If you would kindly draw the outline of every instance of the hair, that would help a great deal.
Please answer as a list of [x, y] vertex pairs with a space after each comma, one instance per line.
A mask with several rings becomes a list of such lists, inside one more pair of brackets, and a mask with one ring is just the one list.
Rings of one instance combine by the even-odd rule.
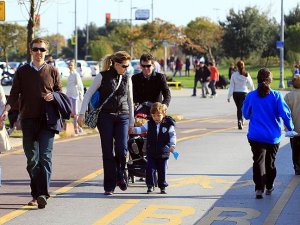
[[75, 65], [75, 60], [70, 60], [68, 64], [68, 65], [73, 64]]
[[211, 62], [209, 62], [208, 64], [209, 66], [213, 66], [215, 65]]
[[150, 112], [152, 114], [159, 113], [166, 114], [167, 109], [166, 105], [159, 102], [155, 102], [151, 107]]
[[260, 97], [264, 97], [268, 94], [269, 94], [271, 89], [270, 86], [272, 82], [272, 75], [271, 71], [267, 68], [261, 68], [258, 72], [257, 76], [258, 86], [257, 90]]
[[155, 60], [152, 54], [148, 53], [145, 53], [141, 55], [140, 59], [140, 63], [142, 63], [142, 61], [151, 61], [151, 63], [154, 63], [154, 59]]
[[248, 76], [248, 74], [246, 70], [244, 61], [240, 60], [239, 60], [236, 65], [238, 70], [240, 74], [246, 77]]
[[125, 51], [119, 51], [115, 53], [110, 55], [106, 55], [103, 60], [103, 64], [102, 69], [103, 71], [107, 71], [109, 70], [111, 66], [113, 66], [115, 62], [117, 63], [121, 63], [126, 60], [130, 60], [131, 58], [131, 56]]
[[292, 80], [292, 84], [295, 89], [300, 89], [300, 75], [295, 75]]
[[32, 40], [30, 44], [30, 48], [32, 48], [34, 43], [45, 43], [45, 44], [48, 49], [49, 44], [50, 43], [46, 40], [42, 38], [36, 38]]

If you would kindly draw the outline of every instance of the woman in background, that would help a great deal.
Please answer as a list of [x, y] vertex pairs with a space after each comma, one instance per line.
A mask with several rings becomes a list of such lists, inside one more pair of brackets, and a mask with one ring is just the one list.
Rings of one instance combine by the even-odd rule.
[[254, 87], [253, 82], [250, 75], [246, 70], [245, 63], [241, 60], [237, 62], [237, 71], [234, 72], [231, 77], [230, 84], [227, 101], [230, 102], [230, 99], [232, 95], [237, 108], [237, 115], [238, 129], [242, 129], [243, 127], [243, 121], [242, 110], [243, 103], [247, 94], [249, 91], [249, 89], [253, 91]]

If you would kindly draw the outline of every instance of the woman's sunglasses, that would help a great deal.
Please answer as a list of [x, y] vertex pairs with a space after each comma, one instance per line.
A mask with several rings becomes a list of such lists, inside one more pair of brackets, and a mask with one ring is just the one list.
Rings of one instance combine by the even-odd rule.
[[124, 69], [129, 67], [129, 65], [124, 65], [126, 64], [117, 63], [120, 64], [121, 67], [124, 68]]
[[32, 50], [34, 52], [40, 51], [41, 52], [45, 52], [48, 50], [44, 48], [33, 47]]

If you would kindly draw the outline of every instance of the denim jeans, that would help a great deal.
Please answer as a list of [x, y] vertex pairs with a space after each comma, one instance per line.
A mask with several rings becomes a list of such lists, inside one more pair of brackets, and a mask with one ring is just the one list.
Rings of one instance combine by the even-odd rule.
[[108, 192], [114, 191], [117, 181], [124, 178], [125, 169], [126, 165], [127, 145], [128, 138], [129, 118], [129, 114], [113, 114], [102, 112], [100, 112], [97, 124], [97, 127], [99, 131], [101, 140], [102, 152], [104, 171], [104, 190]]
[[27, 170], [31, 180], [30, 187], [31, 185], [31, 194], [34, 199], [41, 195], [50, 196], [48, 191], [49, 187], [52, 168], [52, 153], [55, 131], [47, 130], [45, 127], [41, 126], [40, 119], [22, 119], [21, 123], [23, 135], [23, 146], [24, 150], [27, 160]]
[[167, 159], [164, 159], [160, 158], [154, 159], [150, 157], [147, 158], [146, 173], [146, 183], [148, 187], [154, 187], [156, 183], [155, 178], [156, 180], [156, 170], [157, 172], [158, 178], [157, 183], [159, 188], [164, 188], [168, 186], [167, 181], [166, 183], [167, 164]]

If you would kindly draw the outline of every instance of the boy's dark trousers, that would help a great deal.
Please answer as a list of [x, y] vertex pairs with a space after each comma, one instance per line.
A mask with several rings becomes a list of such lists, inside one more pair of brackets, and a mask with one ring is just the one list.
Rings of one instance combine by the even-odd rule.
[[168, 186], [167, 182], [166, 181], [166, 173], [167, 163], [167, 159], [164, 159], [160, 158], [154, 159], [150, 157], [147, 158], [146, 175], [146, 181], [147, 187], [154, 187], [156, 183], [155, 178], [156, 180], [156, 176], [155, 174], [157, 170], [158, 178], [157, 182], [159, 189], [164, 188]]
[[297, 173], [297, 175], [300, 175], [300, 136], [297, 136], [293, 138], [290, 138], [290, 142], [292, 150], [292, 157], [295, 173]]

